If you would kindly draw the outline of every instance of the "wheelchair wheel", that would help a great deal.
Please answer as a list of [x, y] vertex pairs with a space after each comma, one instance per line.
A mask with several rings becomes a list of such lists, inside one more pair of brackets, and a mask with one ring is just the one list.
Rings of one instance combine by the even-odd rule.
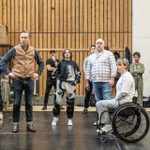
[[114, 133], [117, 137], [123, 141], [130, 143], [134, 143], [138, 141], [139, 141], [145, 137], [148, 132], [149, 128], [149, 118], [147, 114], [143, 108], [139, 105], [131, 103], [130, 104], [128, 103], [129, 104], [124, 104], [118, 107], [115, 112], [113, 116], [112, 125], [114, 132]]

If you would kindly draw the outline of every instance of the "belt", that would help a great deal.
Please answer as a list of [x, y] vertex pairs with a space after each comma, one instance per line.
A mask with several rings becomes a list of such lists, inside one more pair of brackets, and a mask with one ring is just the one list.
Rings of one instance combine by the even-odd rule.
[[18, 79], [24, 80], [28, 80], [32, 78], [30, 77], [18, 77]]

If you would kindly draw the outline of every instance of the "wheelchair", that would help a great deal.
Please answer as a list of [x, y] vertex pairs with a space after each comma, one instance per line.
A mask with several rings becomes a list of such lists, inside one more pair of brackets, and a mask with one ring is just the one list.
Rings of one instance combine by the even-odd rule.
[[[112, 130], [107, 132], [98, 132], [98, 140], [102, 142], [105, 142], [106, 140], [106, 134], [111, 133], [121, 140], [128, 143], [135, 143], [143, 139], [147, 134], [149, 130], [150, 123], [148, 115], [142, 106], [133, 101], [134, 102], [130, 102], [123, 104], [119, 105], [112, 113], [112, 109], [111, 112], [109, 111], [111, 117], [112, 125]], [[97, 128], [99, 131], [103, 131], [101, 129], [102, 127], [99, 122], [98, 124], [97, 122]], [[101, 116], [100, 118], [100, 122], [101, 122]]]

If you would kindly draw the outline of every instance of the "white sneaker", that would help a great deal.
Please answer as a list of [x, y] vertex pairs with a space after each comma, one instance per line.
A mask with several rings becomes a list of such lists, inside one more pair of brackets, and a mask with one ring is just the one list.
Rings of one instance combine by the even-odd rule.
[[52, 121], [51, 125], [56, 126], [57, 125], [58, 117], [53, 117], [53, 121]]
[[106, 133], [112, 130], [112, 125], [111, 124], [107, 124], [102, 128], [101, 129], [102, 132], [106, 132]]
[[3, 120], [3, 114], [4, 113], [0, 112], [0, 120]]
[[72, 119], [68, 119], [68, 126], [72, 126], [73, 124]]
[[99, 120], [95, 122], [94, 121], [93, 126], [95, 126], [99, 124]]

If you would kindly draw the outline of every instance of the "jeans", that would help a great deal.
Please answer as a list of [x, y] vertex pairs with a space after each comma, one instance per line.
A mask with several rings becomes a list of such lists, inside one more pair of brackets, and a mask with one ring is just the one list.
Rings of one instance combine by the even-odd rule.
[[18, 79], [13, 80], [12, 89], [13, 87], [14, 96], [13, 113], [13, 122], [15, 123], [19, 122], [20, 112], [21, 101], [22, 95], [23, 90], [24, 90], [25, 98], [25, 105], [26, 121], [28, 123], [33, 121], [32, 102], [32, 98], [34, 90], [34, 80], [31, 80], [31, 78], [27, 78], [23, 79], [22, 78], [18, 78]]
[[108, 82], [93, 82], [93, 91], [95, 96], [95, 100], [97, 101], [102, 100], [107, 100], [112, 99], [112, 88], [109, 84]]

